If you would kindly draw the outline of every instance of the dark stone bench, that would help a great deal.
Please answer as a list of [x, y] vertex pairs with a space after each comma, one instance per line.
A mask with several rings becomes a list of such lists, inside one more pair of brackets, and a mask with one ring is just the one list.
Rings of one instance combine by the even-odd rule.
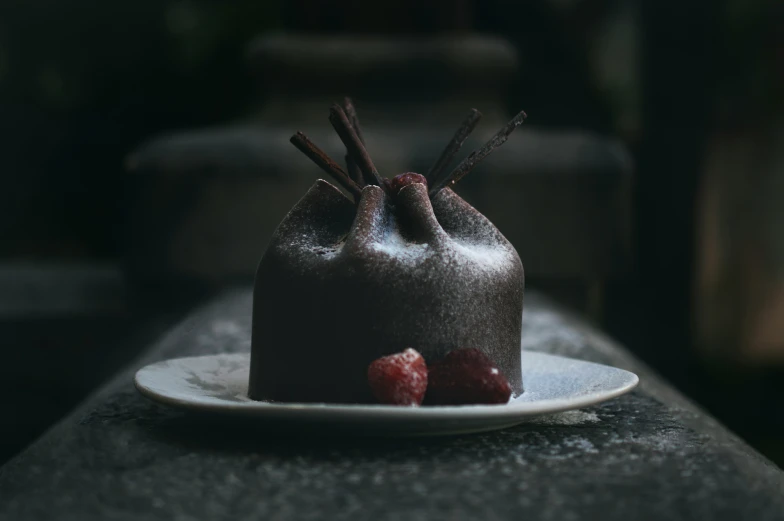
[[611, 364], [638, 372], [642, 385], [630, 394], [598, 406], [546, 417], [503, 431], [457, 437], [422, 439], [327, 439], [313, 433], [299, 437], [275, 437], [251, 426], [184, 414], [154, 405], [137, 394], [131, 382], [134, 371], [148, 362], [173, 357], [249, 349], [250, 293], [246, 290], [230, 293], [197, 311], [33, 445], [0, 470], [0, 519], [19, 521], [38, 519], [86, 520], [111, 519], [145, 520], [334, 519], [465, 519], [740, 520], [784, 520], [784, 473], [668, 386], [611, 340], [534, 294], [527, 296], [523, 348]]
[[107, 263], [76, 263], [72, 260], [50, 260], [46, 262], [0, 262], [0, 335], [6, 358], [0, 368], [0, 466], [48, 429], [53, 423], [71, 410], [97, 387], [138, 356], [148, 344], [181, 319], [205, 295], [168, 293], [140, 294], [127, 285], [120, 266]]

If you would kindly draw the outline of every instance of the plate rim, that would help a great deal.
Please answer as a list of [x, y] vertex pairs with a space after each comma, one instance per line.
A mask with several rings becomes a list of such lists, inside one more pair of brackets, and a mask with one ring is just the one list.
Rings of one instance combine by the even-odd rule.
[[137, 391], [151, 401], [182, 410], [250, 416], [255, 416], [260, 418], [289, 420], [304, 419], [315, 421], [339, 419], [344, 422], [367, 420], [370, 415], [377, 421], [391, 422], [400, 421], [452, 421], [470, 418], [474, 420], [486, 419], [495, 421], [519, 419], [523, 422], [527, 417], [561, 412], [578, 409], [606, 401], [628, 393], [639, 385], [639, 377], [634, 372], [608, 365], [560, 355], [524, 350], [523, 358], [532, 356], [558, 359], [597, 366], [624, 374], [628, 380], [614, 389], [582, 395], [571, 399], [547, 399], [518, 403], [512, 402], [500, 405], [474, 405], [406, 407], [377, 404], [339, 404], [291, 402], [277, 403], [254, 401], [217, 403], [193, 401], [161, 393], [141, 382], [145, 372], [154, 367], [174, 362], [230, 356], [250, 358], [250, 353], [221, 353], [165, 359], [145, 365], [135, 372], [133, 380]]

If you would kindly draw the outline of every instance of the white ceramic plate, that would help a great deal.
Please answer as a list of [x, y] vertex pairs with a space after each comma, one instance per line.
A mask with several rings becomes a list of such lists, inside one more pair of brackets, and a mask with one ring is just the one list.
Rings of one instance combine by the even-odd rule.
[[247, 398], [249, 354], [223, 354], [167, 360], [143, 367], [135, 375], [135, 385], [144, 396], [162, 404], [186, 410], [226, 414], [262, 421], [275, 428], [296, 429], [322, 434], [331, 431], [362, 435], [413, 436], [454, 434], [486, 431], [508, 427], [523, 422], [529, 417], [575, 409], [594, 404], [619, 396], [633, 389], [638, 384], [638, 377], [631, 372], [603, 365], [540, 353], [523, 352], [523, 378], [525, 393], [504, 405], [398, 407], [378, 405], [342, 405], [257, 402]]

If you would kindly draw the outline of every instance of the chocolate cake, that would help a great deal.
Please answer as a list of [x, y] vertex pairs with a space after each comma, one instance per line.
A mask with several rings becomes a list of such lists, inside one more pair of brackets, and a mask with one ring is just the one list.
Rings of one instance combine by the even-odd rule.
[[318, 180], [279, 225], [259, 265], [254, 288], [252, 344], [249, 395], [253, 399], [291, 402], [374, 403], [367, 381], [367, 368], [374, 359], [412, 347], [430, 363], [459, 347], [477, 348], [489, 357], [505, 375], [515, 393], [522, 392], [520, 348], [524, 282], [523, 266], [515, 249], [489, 221], [454, 192], [450, 187], [502, 142], [525, 119], [522, 112], [483, 147], [473, 153], [448, 174], [445, 169], [481, 116], [472, 110], [428, 175], [399, 176], [390, 182], [378, 174], [363, 145], [353, 106], [348, 101], [332, 107], [330, 120], [348, 149], [348, 173], [298, 132], [291, 141], [334, 178], [349, 195], [324, 180]]

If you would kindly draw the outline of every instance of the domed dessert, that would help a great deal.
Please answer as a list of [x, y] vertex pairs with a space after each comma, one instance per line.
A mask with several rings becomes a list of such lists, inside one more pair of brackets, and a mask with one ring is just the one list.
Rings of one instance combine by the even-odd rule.
[[353, 106], [347, 101], [330, 109], [330, 120], [347, 148], [348, 173], [299, 132], [291, 141], [335, 180], [350, 196], [324, 180], [318, 180], [279, 225], [259, 265], [254, 290], [249, 395], [251, 399], [293, 402], [376, 403], [368, 381], [368, 367], [375, 360], [413, 347], [430, 365], [457, 348], [473, 348], [493, 362], [493, 374], [503, 373], [513, 393], [522, 393], [520, 349], [524, 282], [523, 267], [516, 250], [491, 223], [450, 188], [507, 138], [526, 116], [521, 112], [489, 141], [448, 173], [446, 168], [481, 116], [473, 109], [434, 166], [425, 176], [409, 173], [388, 180], [380, 177], [365, 149]]

